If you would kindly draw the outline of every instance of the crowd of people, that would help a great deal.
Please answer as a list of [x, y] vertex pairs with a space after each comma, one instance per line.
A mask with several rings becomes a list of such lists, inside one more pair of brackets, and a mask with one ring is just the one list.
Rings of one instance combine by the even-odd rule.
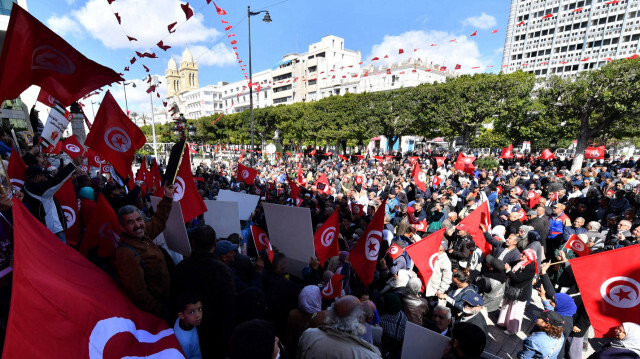
[[[66, 241], [64, 216], [54, 195], [66, 181], [72, 181], [77, 194], [82, 234], [86, 232], [95, 213], [97, 194], [102, 193], [119, 219], [121, 233], [112, 258], [106, 262], [86, 256], [113, 277], [137, 307], [168, 321], [188, 358], [400, 358], [408, 321], [451, 338], [443, 358], [478, 358], [486, 350], [489, 324], [504, 328], [506, 335], [519, 335], [528, 307], [534, 313], [536, 328], [524, 341], [518, 358], [582, 358], [590, 323], [569, 261], [577, 254], [564, 246], [575, 234], [594, 254], [640, 243], [640, 168], [634, 160], [588, 161], [581, 170], [569, 172], [570, 159], [546, 161], [529, 156], [516, 160], [499, 160], [495, 167], [464, 172], [455, 168], [456, 153], [423, 152], [379, 158], [355, 156], [346, 159], [333, 155], [285, 155], [271, 161], [261, 159], [252, 165], [247, 156], [227, 161], [202, 162], [193, 169], [198, 191], [203, 198], [215, 200], [221, 189], [259, 195], [261, 199], [249, 221], [242, 221], [242, 231], [221, 239], [200, 216], [186, 224], [192, 253], [180, 259], [153, 241], [165, 228], [175, 187], [165, 183], [163, 197], [154, 212], [148, 197], [158, 189], [135, 185], [128, 191], [112, 178], [80, 171], [81, 156], [63, 166], [61, 161], [45, 158], [36, 148], [21, 154], [27, 167], [25, 185], [14, 195], [62, 241]], [[340, 223], [338, 240], [340, 253], [321, 265], [317, 258], [310, 258], [308, 267], [299, 273], [288, 272], [287, 254], [275, 247], [272, 258], [264, 251], [257, 251], [251, 234], [250, 225], [269, 231], [262, 204], [266, 202], [309, 208], [314, 231], [337, 210]], [[384, 229], [373, 283], [365, 286], [351, 265], [350, 255], [377, 210], [384, 203]], [[444, 233], [428, 279], [421, 275], [407, 252], [394, 259], [386, 253], [393, 244], [403, 249], [444, 228]], [[640, 326], [636, 323], [620, 323], [616, 340], [592, 355], [596, 358], [640, 358]], [[493, 251], [485, 256], [461, 221], [487, 201], [491, 224], [479, 227]], [[322, 292], [335, 273], [343, 275], [342, 294], [338, 299], [323, 299]], [[238, 161], [259, 171], [254, 183], [248, 185], [235, 176]], [[4, 217], [11, 221], [10, 191], [3, 191], [0, 202]], [[3, 277], [3, 314], [7, 315], [11, 280]], [[417, 164], [428, 182], [423, 191], [412, 173]], [[301, 186], [299, 200], [292, 198], [287, 176]], [[328, 188], [319, 188], [314, 184], [322, 174], [328, 179]], [[532, 297], [540, 297], [545, 308], [533, 311]], [[77, 243], [66, 243], [79, 250], [86, 238]], [[436, 158], [444, 158], [444, 163], [438, 166]]]

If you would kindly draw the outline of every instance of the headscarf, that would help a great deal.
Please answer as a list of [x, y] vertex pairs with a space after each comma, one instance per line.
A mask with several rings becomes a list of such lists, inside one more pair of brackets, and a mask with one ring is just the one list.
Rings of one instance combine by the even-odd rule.
[[533, 262], [535, 265], [536, 273], [538, 273], [538, 266], [536, 260], [536, 254], [533, 250], [529, 248], [530, 249], [526, 249], [521, 253], [525, 255], [525, 259], [517, 263], [512, 269], [513, 273], [525, 267], [529, 264]]
[[554, 311], [563, 316], [572, 316], [576, 313], [577, 309], [575, 302], [572, 297], [564, 293], [556, 293], [554, 297], [555, 306]]
[[298, 298], [298, 308], [305, 313], [310, 314], [314, 314], [322, 310], [321, 305], [322, 300], [320, 288], [316, 285], [310, 285], [304, 287], [301, 291]]
[[640, 355], [640, 325], [634, 323], [628, 322], [624, 322], [622, 325], [626, 333], [625, 338], [621, 340], [617, 340], [612, 343], [612, 347], [624, 348], [630, 350], [639, 355]]
[[94, 200], [94, 192], [93, 188], [86, 186], [87, 187], [82, 187], [79, 191], [79, 196], [81, 199], [85, 199]]

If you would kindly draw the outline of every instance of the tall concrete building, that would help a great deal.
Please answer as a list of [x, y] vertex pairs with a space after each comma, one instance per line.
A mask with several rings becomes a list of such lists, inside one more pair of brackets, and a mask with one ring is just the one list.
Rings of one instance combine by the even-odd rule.
[[508, 24], [502, 62], [503, 72], [510, 73], [520, 69], [533, 73], [540, 78], [554, 74], [565, 77], [582, 71], [601, 67], [611, 60], [629, 57], [640, 52], [640, 2], [636, 0], [511, 0]]

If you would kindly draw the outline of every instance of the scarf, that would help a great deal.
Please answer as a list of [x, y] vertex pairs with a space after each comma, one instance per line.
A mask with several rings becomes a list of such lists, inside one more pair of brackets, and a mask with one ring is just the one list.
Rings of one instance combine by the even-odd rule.
[[634, 323], [628, 322], [621, 323], [626, 333], [625, 338], [621, 340], [617, 340], [611, 343], [612, 347], [623, 348], [630, 350], [639, 355], [640, 355], [640, 325]]
[[525, 267], [529, 264], [533, 262], [535, 265], [536, 273], [538, 273], [538, 267], [536, 259], [536, 252], [529, 248], [530, 249], [526, 249], [521, 253], [525, 255], [525, 259], [518, 262], [512, 269], [513, 273]]

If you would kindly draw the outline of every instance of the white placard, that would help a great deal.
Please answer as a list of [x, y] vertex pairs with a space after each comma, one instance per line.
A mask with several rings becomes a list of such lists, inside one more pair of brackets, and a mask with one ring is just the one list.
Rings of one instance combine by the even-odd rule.
[[225, 238], [234, 233], [241, 234], [241, 228], [239, 216], [239, 202], [234, 202], [214, 200], [204, 200], [208, 211], [204, 213], [204, 219], [206, 224], [211, 226], [216, 232], [216, 236], [219, 238]]
[[309, 265], [310, 258], [315, 255], [311, 216], [309, 208], [304, 208], [265, 203], [263, 204], [268, 230], [270, 242], [288, 257], [288, 272], [297, 277], [302, 277], [302, 270]]
[[240, 220], [249, 220], [251, 215], [255, 209], [260, 197], [256, 195], [254, 195], [226, 190], [220, 190], [216, 199], [219, 201], [236, 202], [238, 203], [238, 207], [239, 215]]
[[441, 359], [446, 348], [450, 340], [450, 338], [415, 324], [407, 321], [406, 325], [401, 358], [406, 359], [422, 358], [427, 359]]
[[[164, 236], [168, 248], [186, 257], [190, 255], [191, 249], [183, 219], [180, 203], [176, 201], [172, 202], [172, 207], [165, 229], [162, 233]], [[157, 210], [157, 206], [161, 199], [160, 197], [151, 196], [151, 200], [154, 211]]]

